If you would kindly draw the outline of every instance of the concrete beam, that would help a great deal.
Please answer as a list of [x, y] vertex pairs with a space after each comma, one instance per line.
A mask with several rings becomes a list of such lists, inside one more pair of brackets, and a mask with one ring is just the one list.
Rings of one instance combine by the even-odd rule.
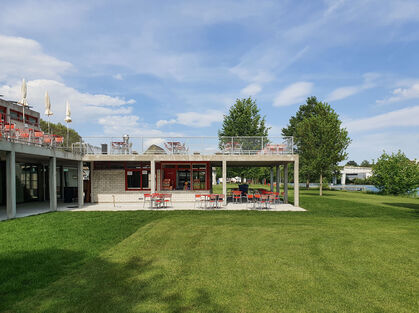
[[149, 161], [151, 162], [150, 172], [151, 176], [151, 185], [150, 187], [151, 193], [155, 193], [156, 191], [156, 176], [155, 165], [155, 161], [153, 160]]
[[288, 164], [286, 164], [288, 163], [284, 164], [284, 203], [288, 204]]
[[294, 206], [299, 206], [299, 159], [297, 158], [294, 162]]
[[49, 169], [48, 167], [49, 173], [49, 190], [50, 206], [50, 210], [52, 211], [56, 211], [57, 209], [57, 195], [56, 188], [57, 190], [56, 175], [56, 159], [55, 157], [51, 157], [50, 159], [49, 157]]
[[276, 192], [279, 193], [280, 191], [280, 166], [278, 165], [276, 165]]
[[15, 152], [11, 151], [6, 153], [6, 200], [7, 218], [16, 218], [16, 171]]
[[227, 162], [228, 161], [224, 160], [222, 162], [222, 169], [223, 191], [224, 199], [224, 204], [227, 204]]
[[84, 162], [80, 161], [78, 163], [78, 207], [81, 208], [82, 208], [84, 204], [83, 179], [83, 163]]

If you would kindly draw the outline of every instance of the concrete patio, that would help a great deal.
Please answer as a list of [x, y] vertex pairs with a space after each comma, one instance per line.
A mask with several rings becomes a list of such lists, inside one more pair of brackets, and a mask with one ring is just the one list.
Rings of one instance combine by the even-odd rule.
[[[220, 211], [237, 211], [246, 210], [282, 212], [290, 211], [301, 212], [307, 211], [305, 209], [288, 204], [276, 204], [267, 209], [254, 208], [250, 205], [246, 205], [246, 203], [240, 203], [236, 204], [230, 203], [219, 208], [215, 208], [195, 207], [194, 202], [175, 202], [166, 208], [155, 208], [143, 207], [143, 202], [133, 203], [116, 203], [115, 205], [112, 203], [93, 203], [85, 204], [82, 208], [78, 208], [76, 203], [68, 203], [58, 202], [58, 207], [57, 211], [129, 211], [144, 210], [163, 211], [186, 210], [196, 210], [209, 211], [213, 210]], [[49, 201], [40, 201], [38, 202], [30, 202], [19, 204], [17, 205], [16, 218], [24, 217], [51, 212], [49, 208]], [[5, 206], [0, 206], [0, 221], [7, 220], [6, 210]]]

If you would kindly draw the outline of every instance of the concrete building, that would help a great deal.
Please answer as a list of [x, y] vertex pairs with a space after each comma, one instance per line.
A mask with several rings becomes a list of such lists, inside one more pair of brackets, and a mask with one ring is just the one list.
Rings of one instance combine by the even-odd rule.
[[[84, 138], [81, 142], [70, 147], [63, 147], [62, 137], [43, 133], [39, 128], [39, 113], [25, 109], [25, 123], [20, 119], [22, 107], [16, 103], [1, 100], [2, 110], [6, 112], [0, 128], [0, 207], [4, 206], [8, 218], [17, 217], [17, 204], [28, 202], [48, 202], [49, 210], [56, 210], [58, 201], [72, 201], [76, 199], [79, 208], [86, 202], [102, 203], [111, 202], [129, 202], [138, 203], [143, 194], [156, 192], [171, 193], [174, 201], [194, 201], [195, 194], [212, 193], [216, 167], [222, 168], [222, 181], [227, 182], [227, 168], [232, 167], [271, 167], [271, 189], [276, 184], [279, 193], [280, 170], [283, 170], [284, 194], [284, 202], [288, 204], [288, 167], [291, 163], [294, 168], [294, 205], [299, 206], [299, 158], [293, 151], [293, 142], [291, 137], [224, 137], [141, 137], [131, 138], [127, 135], [122, 136], [120, 140], [114, 138]], [[227, 185], [223, 183], [223, 193], [227, 200]], [[16, 112], [18, 118], [11, 118], [11, 112]], [[274, 168], [277, 174], [276, 180], [274, 176]]]
[[[24, 129], [26, 126], [34, 130], [40, 130], [40, 116], [39, 112], [37, 112], [27, 107], [26, 107], [24, 113], [21, 105], [16, 102], [5, 100], [0, 98], [0, 126], [6, 124], [12, 124], [17, 129]], [[25, 115], [25, 123], [23, 120], [23, 112]]]
[[346, 184], [346, 179], [352, 180], [356, 178], [360, 179], [364, 179], [368, 178], [372, 176], [372, 168], [370, 167], [364, 167], [348, 166], [344, 166], [344, 168], [340, 171], [341, 175], [341, 184], [344, 185]]

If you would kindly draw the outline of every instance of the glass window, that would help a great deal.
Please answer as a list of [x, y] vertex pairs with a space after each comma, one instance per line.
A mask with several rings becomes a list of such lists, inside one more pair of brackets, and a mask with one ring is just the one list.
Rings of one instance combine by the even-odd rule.
[[150, 182], [149, 181], [151, 177], [150, 172], [149, 170], [143, 170], [145, 169], [141, 170], [141, 174], [142, 178], [141, 183], [141, 188], [146, 189], [150, 188], [149, 187]]
[[182, 168], [185, 169], [185, 168], [189, 169], [190, 168], [190, 164], [180, 164], [179, 163], [178, 168]]
[[128, 170], [126, 171], [127, 187], [129, 189], [139, 189], [141, 184], [141, 176], [140, 178], [141, 172], [139, 171], [132, 171]]
[[205, 190], [206, 188], [206, 171], [204, 170], [200, 170], [198, 171], [194, 171], [193, 174], [193, 189], [196, 190]]
[[206, 165], [204, 164], [193, 164], [193, 169], [206, 169]]

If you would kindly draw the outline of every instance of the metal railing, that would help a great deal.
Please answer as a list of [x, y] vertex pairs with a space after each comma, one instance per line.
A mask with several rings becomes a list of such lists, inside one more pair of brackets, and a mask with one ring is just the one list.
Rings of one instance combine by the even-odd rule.
[[74, 149], [67, 144], [65, 137], [44, 132], [36, 125], [32, 124], [24, 124], [21, 122], [17, 122], [9, 116], [3, 113], [0, 113], [0, 140], [16, 143], [18, 143], [36, 146], [47, 148], [56, 149], [77, 153], [82, 153], [81, 149]]
[[268, 136], [264, 137], [260, 136], [248, 137], [171, 137], [130, 137], [126, 135], [122, 137], [83, 137], [81, 142], [73, 145], [73, 149], [80, 150], [85, 154], [109, 154], [113, 155], [122, 154], [172, 154], [170, 155], [182, 154], [209, 155], [214, 154], [237, 155], [268, 155], [293, 154], [293, 137], [276, 137]]

